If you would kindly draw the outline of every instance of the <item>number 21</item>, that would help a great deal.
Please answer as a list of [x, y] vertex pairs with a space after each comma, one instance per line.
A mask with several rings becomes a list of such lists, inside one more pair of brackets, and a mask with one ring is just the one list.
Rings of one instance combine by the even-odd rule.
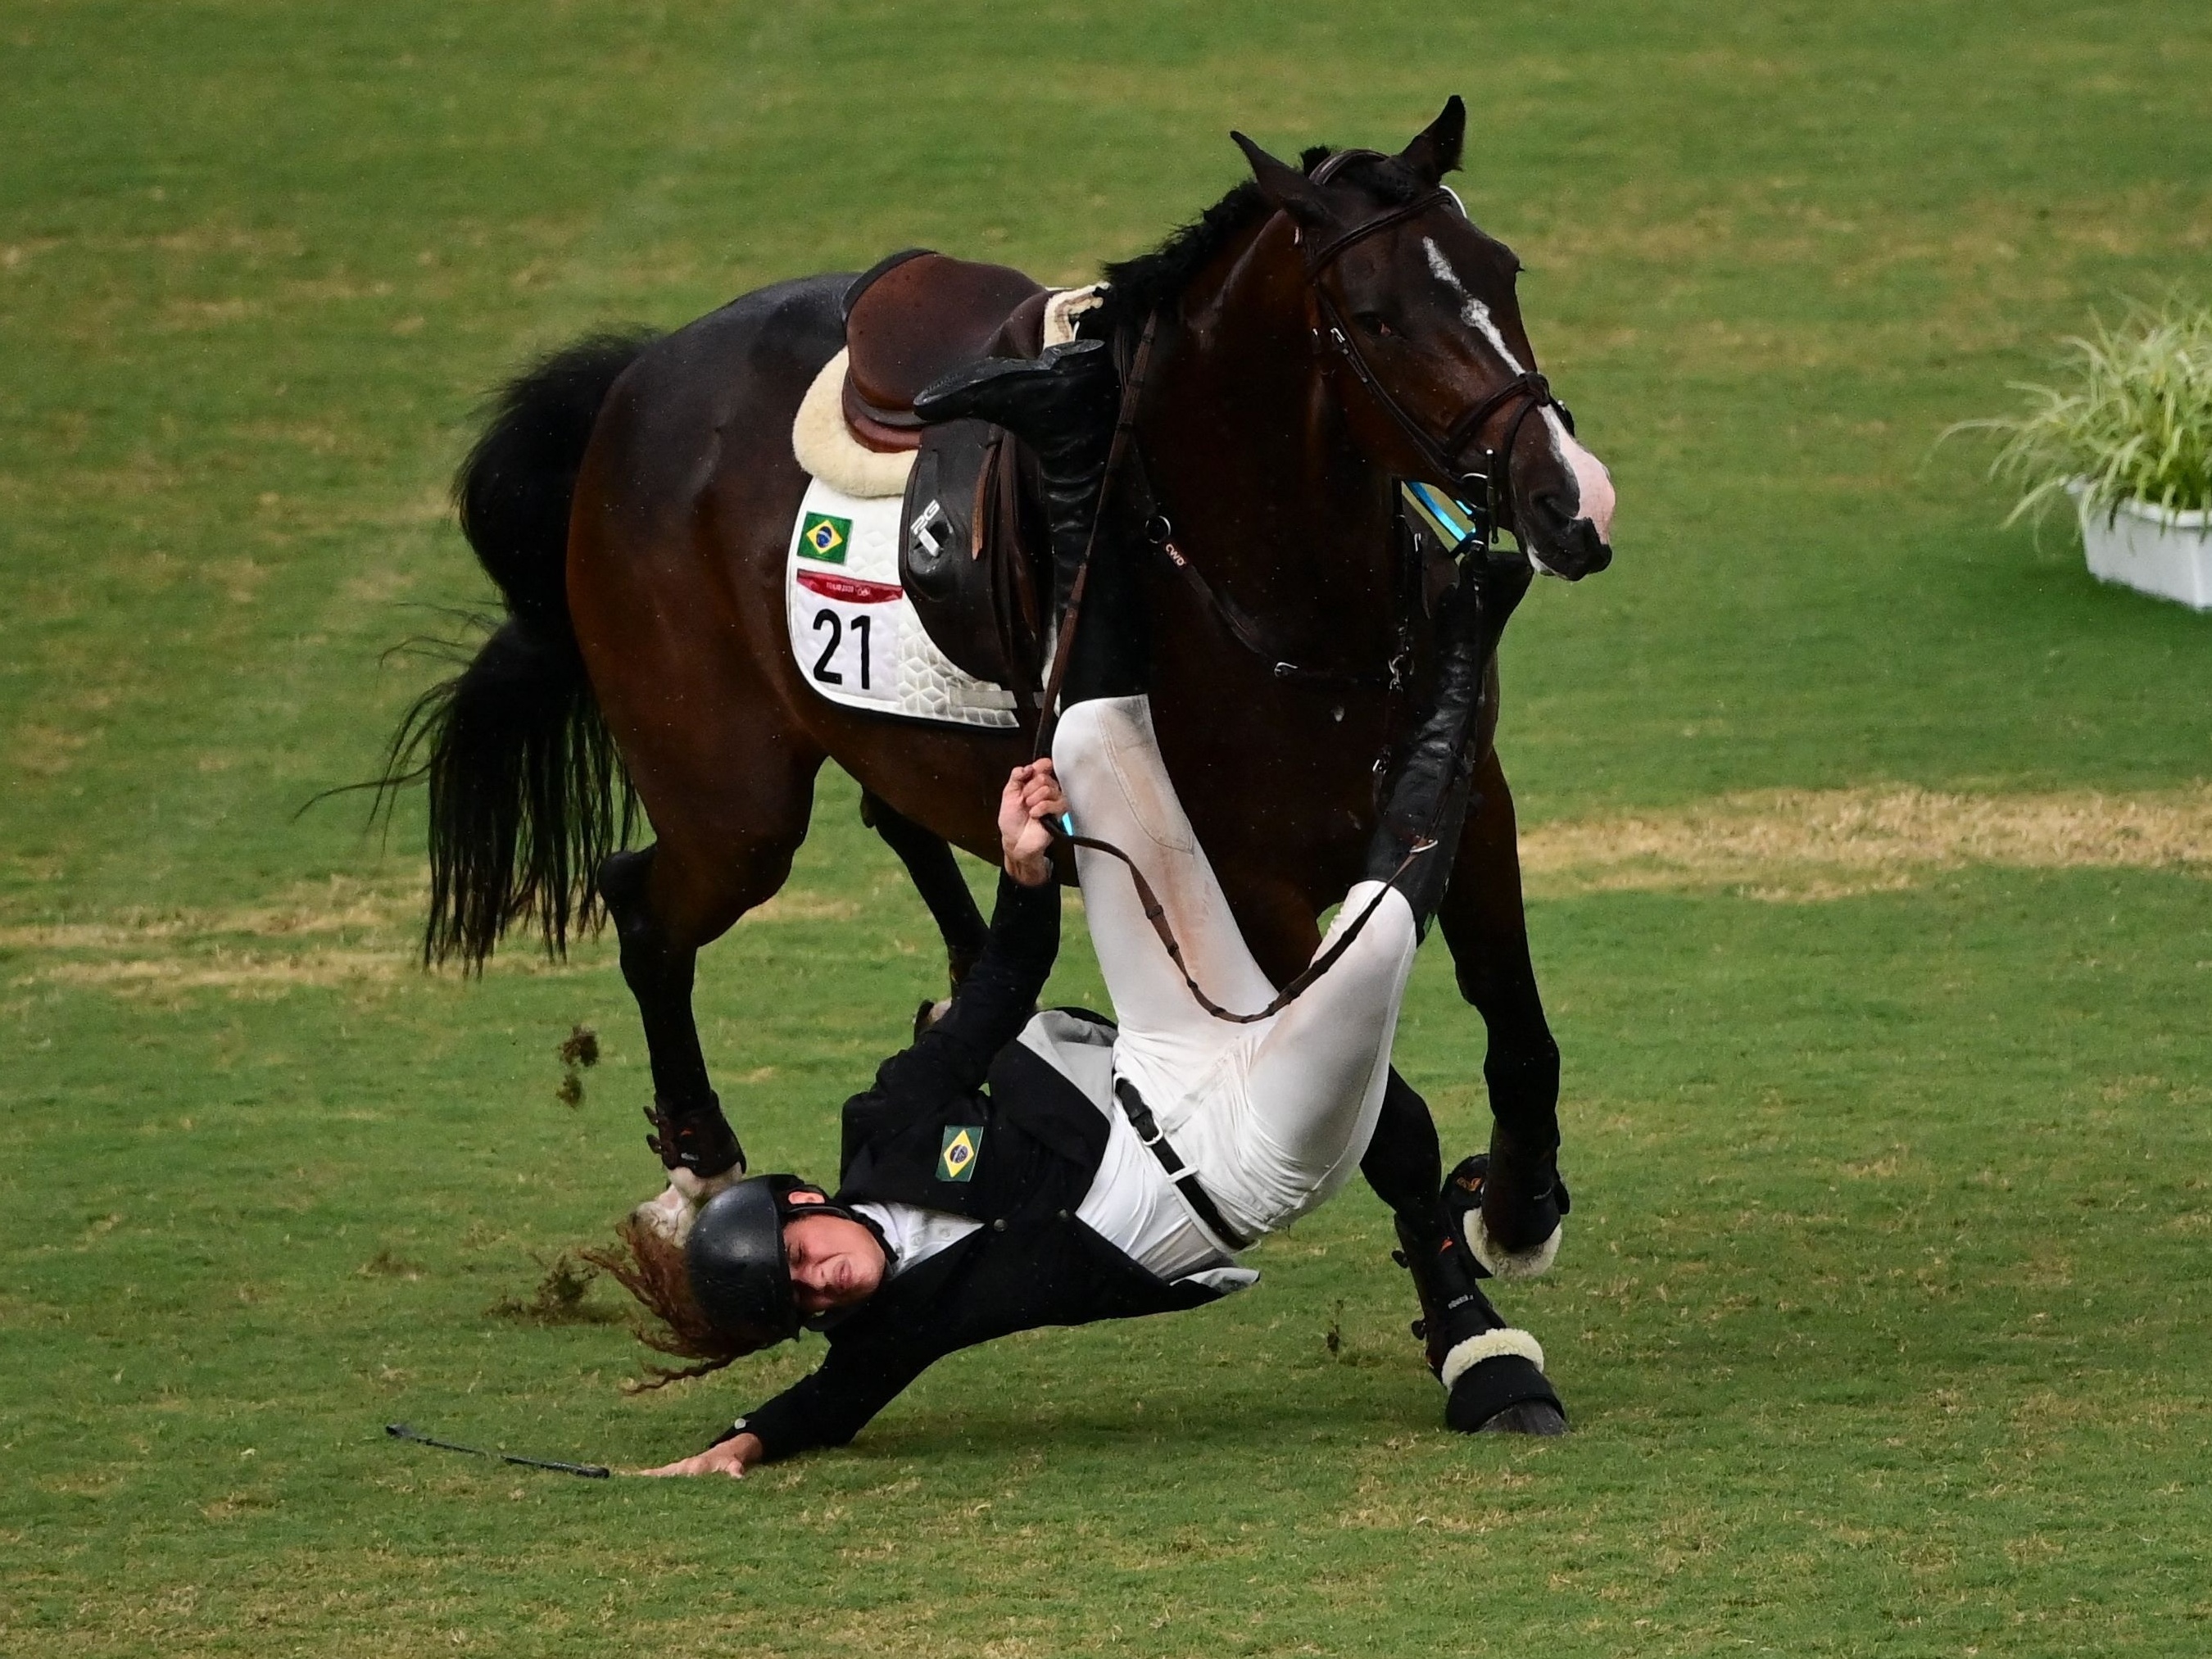
[[[817, 612], [811, 627], [817, 632], [828, 629], [828, 640], [811, 669], [812, 677], [823, 684], [843, 685], [844, 675], [830, 665], [842, 641], [844, 626], [836, 612], [825, 609]], [[872, 618], [864, 615], [853, 617], [849, 625], [857, 640], [860, 690], [872, 690], [870, 677], [870, 641]]]

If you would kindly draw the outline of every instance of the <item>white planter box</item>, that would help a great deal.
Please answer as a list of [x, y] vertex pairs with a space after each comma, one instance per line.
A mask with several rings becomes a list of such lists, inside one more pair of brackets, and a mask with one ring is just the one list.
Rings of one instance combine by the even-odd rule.
[[2071, 491], [2075, 496], [2088, 569], [2099, 579], [2122, 584], [2152, 595], [2174, 599], [2199, 611], [2212, 610], [2212, 512], [2170, 513], [2148, 503], [2132, 501], [2121, 503], [2118, 511], [2089, 503], [2077, 485]]

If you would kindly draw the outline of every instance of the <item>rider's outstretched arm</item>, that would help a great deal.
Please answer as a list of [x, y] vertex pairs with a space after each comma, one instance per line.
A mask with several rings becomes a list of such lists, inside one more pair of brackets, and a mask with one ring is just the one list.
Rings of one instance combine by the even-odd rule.
[[1016, 769], [1002, 795], [1000, 817], [1008, 872], [1002, 874], [986, 948], [943, 1015], [908, 1048], [879, 1066], [874, 1089], [848, 1103], [844, 1115], [842, 1162], [848, 1165], [867, 1139], [898, 1120], [932, 1110], [981, 1088], [998, 1053], [1016, 1038], [1028, 1021], [1055, 961], [1060, 937], [1060, 891], [1043, 850], [1050, 841], [1040, 821], [1066, 809], [1048, 763]]
[[986, 949], [953, 998], [950, 1008], [908, 1048], [885, 1060], [878, 1069], [872, 1091], [849, 1103], [845, 1112], [842, 1161], [848, 1163], [865, 1141], [887, 1125], [885, 1113], [901, 1116], [927, 1109], [980, 1089], [997, 1054], [1017, 1037], [1030, 1018], [1056, 958], [1060, 931], [1060, 890], [1052, 882], [1031, 889], [1002, 875]]

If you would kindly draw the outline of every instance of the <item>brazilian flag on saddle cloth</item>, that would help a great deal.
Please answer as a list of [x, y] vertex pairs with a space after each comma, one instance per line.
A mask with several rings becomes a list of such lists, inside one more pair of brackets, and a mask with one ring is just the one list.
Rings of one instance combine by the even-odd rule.
[[822, 513], [806, 514], [799, 534], [801, 556], [824, 562], [844, 564], [851, 539], [851, 520]]

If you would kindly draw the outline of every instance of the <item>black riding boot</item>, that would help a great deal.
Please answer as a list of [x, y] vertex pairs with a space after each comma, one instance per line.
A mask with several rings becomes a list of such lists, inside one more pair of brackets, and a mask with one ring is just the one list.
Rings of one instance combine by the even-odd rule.
[[1485, 677], [1506, 622], [1529, 583], [1526, 561], [1469, 562], [1455, 585], [1437, 601], [1437, 660], [1429, 694], [1391, 773], [1364, 872], [1366, 878], [1393, 883], [1405, 896], [1423, 936], [1446, 890], [1469, 802], [1469, 781], [1476, 757], [1469, 747]]
[[1413, 911], [1417, 929], [1424, 934], [1446, 890], [1468, 806], [1472, 765], [1465, 751], [1480, 693], [1484, 665], [1481, 606], [1477, 591], [1464, 579], [1439, 601], [1437, 664], [1427, 702], [1391, 773], [1368, 853], [1364, 877], [1395, 884]]
[[[1091, 541], [1119, 404], [1120, 381], [1104, 342], [1080, 340], [1048, 349], [1038, 359], [988, 358], [940, 377], [915, 399], [915, 414], [929, 423], [966, 418], [982, 420], [1006, 429], [1029, 447], [1038, 463], [1052, 552], [1053, 588], [1047, 618], [1048, 640], [1055, 640], [1074, 581]], [[1076, 702], [1079, 678], [1085, 696], [1124, 695], [1142, 691], [1146, 654], [1140, 633], [1142, 617], [1129, 583], [1103, 574], [1103, 566], [1124, 561], [1105, 556], [1111, 536], [1103, 530], [1082, 606], [1086, 619], [1078, 657], [1072, 664], [1066, 702]]]

